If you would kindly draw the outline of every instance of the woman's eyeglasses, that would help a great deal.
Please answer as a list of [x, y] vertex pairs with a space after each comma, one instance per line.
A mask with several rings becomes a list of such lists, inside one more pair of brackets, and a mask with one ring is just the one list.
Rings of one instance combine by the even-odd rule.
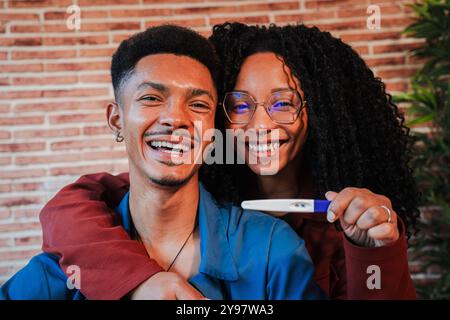
[[289, 124], [296, 121], [302, 109], [305, 105], [307, 101], [303, 101], [299, 93], [294, 90], [283, 90], [274, 92], [267, 98], [265, 102], [258, 102], [248, 93], [236, 91], [226, 93], [222, 105], [229, 121], [234, 124], [245, 124], [249, 123], [253, 116], [258, 105], [263, 105], [270, 118], [276, 123], [283, 124]]

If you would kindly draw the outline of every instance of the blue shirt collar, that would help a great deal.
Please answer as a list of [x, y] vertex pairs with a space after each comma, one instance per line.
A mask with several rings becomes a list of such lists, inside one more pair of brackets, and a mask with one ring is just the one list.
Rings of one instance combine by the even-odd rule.
[[[228, 240], [228, 223], [229, 215], [223, 210], [230, 210], [230, 208], [221, 208], [213, 197], [200, 182], [199, 187], [200, 198], [198, 208], [198, 218], [200, 238], [200, 250], [201, 260], [199, 268], [199, 272], [221, 280], [234, 281], [238, 279], [238, 273], [236, 265], [233, 258]], [[133, 226], [129, 208], [129, 191], [121, 201], [116, 211], [122, 219], [122, 224], [125, 230], [130, 234]]]

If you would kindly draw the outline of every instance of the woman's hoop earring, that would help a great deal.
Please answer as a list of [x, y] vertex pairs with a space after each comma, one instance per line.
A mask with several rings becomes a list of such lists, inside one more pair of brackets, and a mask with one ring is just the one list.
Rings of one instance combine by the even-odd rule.
[[123, 142], [124, 138], [124, 137], [120, 135], [120, 131], [117, 131], [116, 134], [116, 139], [115, 137], [116, 142], [121, 143], [119, 142]]

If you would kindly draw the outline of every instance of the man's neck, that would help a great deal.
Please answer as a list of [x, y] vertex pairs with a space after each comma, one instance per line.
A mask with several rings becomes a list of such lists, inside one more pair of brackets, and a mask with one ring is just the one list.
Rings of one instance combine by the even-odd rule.
[[181, 186], [173, 187], [161, 186], [142, 175], [136, 174], [130, 169], [130, 196], [129, 205], [133, 222], [139, 235], [145, 244], [152, 246], [170, 242], [179, 243], [180, 239], [185, 239], [187, 235], [191, 232], [195, 224], [199, 197], [199, 187], [198, 174], [196, 174], [187, 182]]

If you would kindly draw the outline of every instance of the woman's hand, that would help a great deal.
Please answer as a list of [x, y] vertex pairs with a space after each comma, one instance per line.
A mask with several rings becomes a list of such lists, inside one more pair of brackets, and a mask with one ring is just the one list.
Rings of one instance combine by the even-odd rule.
[[[332, 201], [328, 209], [327, 218], [328, 222], [335, 222], [338, 218], [345, 234], [352, 242], [358, 245], [366, 247], [380, 247], [396, 241], [399, 237], [399, 232], [397, 224], [397, 216], [392, 207], [391, 201], [386, 197], [382, 195], [376, 194], [365, 188], [358, 188], [348, 187], [337, 193], [333, 191], [328, 191], [325, 195], [326, 199]], [[387, 207], [391, 213], [390, 219], [388, 211], [381, 206]]]

